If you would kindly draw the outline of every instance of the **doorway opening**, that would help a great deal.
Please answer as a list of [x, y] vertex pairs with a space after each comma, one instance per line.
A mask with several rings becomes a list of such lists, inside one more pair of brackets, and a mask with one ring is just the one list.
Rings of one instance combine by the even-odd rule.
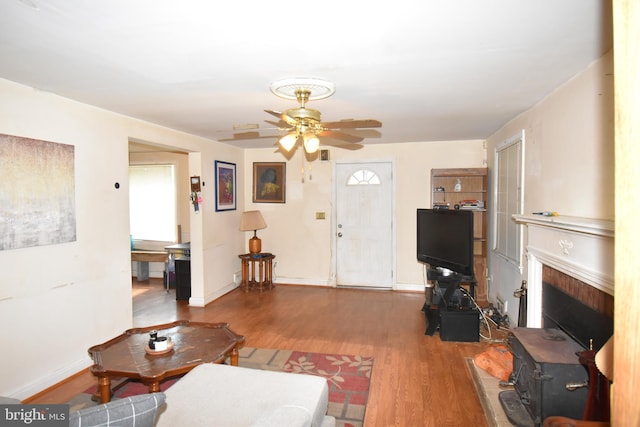
[[[129, 211], [131, 242], [132, 251], [149, 251], [152, 255], [133, 253], [136, 259], [150, 259], [142, 262], [131, 260], [132, 280], [148, 282], [150, 286], [156, 286], [161, 283], [169, 290], [171, 272], [170, 257], [161, 257], [167, 252], [165, 248], [170, 245], [190, 241], [190, 203], [179, 203], [189, 198], [189, 153], [175, 148], [136, 141], [129, 141], [129, 190], [131, 199]], [[152, 222], [146, 218], [162, 219], [161, 223], [145, 230], [145, 225]], [[143, 223], [141, 227], [135, 226], [136, 222]]]

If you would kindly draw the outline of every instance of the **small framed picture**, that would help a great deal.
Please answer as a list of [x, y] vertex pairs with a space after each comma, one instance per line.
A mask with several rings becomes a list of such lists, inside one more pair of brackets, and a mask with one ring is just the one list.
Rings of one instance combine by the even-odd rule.
[[220, 211], [235, 210], [237, 205], [236, 190], [236, 164], [215, 160], [215, 171], [216, 199], [215, 210]]
[[253, 162], [253, 203], [285, 203], [286, 185], [286, 162]]

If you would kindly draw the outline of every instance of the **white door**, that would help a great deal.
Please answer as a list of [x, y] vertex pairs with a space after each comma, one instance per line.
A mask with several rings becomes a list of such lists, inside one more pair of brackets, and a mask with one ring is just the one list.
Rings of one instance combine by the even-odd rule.
[[352, 286], [386, 288], [393, 288], [393, 197], [392, 164], [388, 162], [372, 162], [370, 163], [336, 163], [336, 220], [335, 224], [336, 258], [336, 285], [341, 286]]

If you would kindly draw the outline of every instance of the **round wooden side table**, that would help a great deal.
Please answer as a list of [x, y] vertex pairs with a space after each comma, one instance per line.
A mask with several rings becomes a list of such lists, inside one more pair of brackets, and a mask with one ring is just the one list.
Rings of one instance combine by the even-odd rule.
[[242, 264], [242, 281], [240, 286], [243, 291], [247, 292], [253, 290], [261, 292], [269, 290], [274, 287], [272, 280], [272, 271], [273, 269], [272, 262], [276, 255], [268, 253], [263, 253], [251, 254], [239, 254]]

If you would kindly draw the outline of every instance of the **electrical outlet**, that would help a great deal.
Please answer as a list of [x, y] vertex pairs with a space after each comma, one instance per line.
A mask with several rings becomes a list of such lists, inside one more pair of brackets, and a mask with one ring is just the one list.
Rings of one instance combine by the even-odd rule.
[[506, 314], [506, 303], [503, 297], [499, 295], [497, 297], [497, 304], [496, 302], [498, 312], [502, 315]]

